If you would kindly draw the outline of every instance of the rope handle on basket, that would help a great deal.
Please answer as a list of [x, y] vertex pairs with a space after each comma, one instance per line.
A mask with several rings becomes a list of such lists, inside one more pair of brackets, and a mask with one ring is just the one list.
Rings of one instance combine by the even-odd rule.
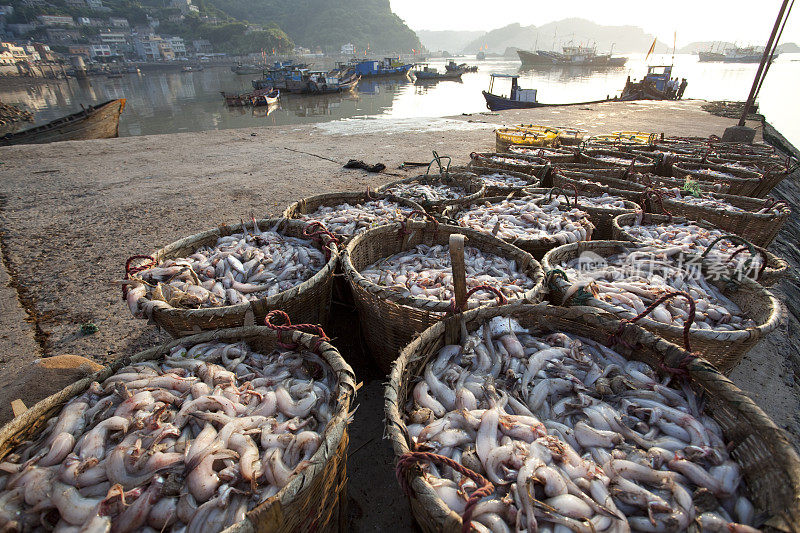
[[[757, 279], [761, 278], [767, 266], [767, 259], [761, 249], [755, 249], [762, 257], [762, 264], [757, 275]], [[726, 262], [732, 261], [735, 256], [749, 248], [748, 246], [743, 246], [732, 252]], [[752, 251], [751, 253], [751, 257], [746, 261], [745, 266], [746, 268], [752, 261]]]
[[[553, 187], [549, 190], [547, 201], [548, 203], [552, 201], [553, 195], [554, 192], [558, 192], [557, 193], [556, 197], [564, 195], [565, 200], [568, 208], [573, 206], [570, 205], [570, 199], [566, 192], [561, 189], [557, 187]], [[577, 202], [575, 206], [577, 208]]]
[[777, 208], [781, 206], [791, 209], [791, 207], [786, 201], [782, 200], [778, 200], [772, 197], [769, 197], [765, 199], [764, 207], [763, 205], [762, 210], [766, 209], [768, 211]]
[[[435, 162], [439, 168], [439, 174], [443, 176], [449, 176], [449, 168], [452, 162], [452, 158], [448, 156], [439, 156], [437, 152], [434, 149], [432, 152], [433, 156], [433, 160], [429, 163], [426, 171], [425, 176], [428, 176], [430, 173], [430, 169]], [[447, 163], [446, 167], [442, 165], [441, 159], [447, 159]]]
[[456, 302], [455, 298], [452, 298], [449, 312], [454, 314], [463, 313], [467, 306], [469, 298], [480, 290], [483, 290], [494, 293], [498, 301], [498, 305], [505, 305], [508, 301], [506, 297], [496, 288], [488, 285], [480, 285], [470, 289], [466, 294], [464, 301], [459, 304]]
[[633, 174], [637, 160], [637, 156], [634, 156], [629, 167], [627, 169], [623, 175], [623, 179], [628, 179], [629, 175]]
[[632, 319], [622, 319], [618, 330], [611, 336], [618, 338], [626, 324], [632, 324], [645, 317], [649, 314], [662, 303], [678, 296], [686, 298], [689, 303], [690, 308], [688, 317], [684, 324], [683, 333], [684, 346], [687, 352], [691, 352], [691, 348], [689, 336], [691, 326], [694, 321], [696, 313], [696, 305], [693, 298], [687, 293], [683, 291], [674, 291], [663, 296], [654, 302], [641, 313]]
[[[133, 255], [126, 260], [125, 267], [125, 279], [131, 279], [131, 275], [149, 269], [157, 264], [156, 260], [151, 255]], [[144, 259], [148, 260], [145, 264], [134, 267], [131, 266], [132, 261]], [[128, 291], [128, 286], [124, 284], [122, 286], [122, 300], [126, 300]]]
[[426, 461], [443, 466], [449, 466], [464, 476], [474, 481], [479, 486], [471, 495], [462, 514], [462, 533], [469, 533], [471, 529], [471, 520], [475, 507], [480, 500], [494, 494], [495, 486], [483, 476], [469, 469], [448, 457], [428, 452], [406, 452], [399, 459], [396, 468], [396, 477], [406, 496], [410, 498], [412, 494], [412, 489], [406, 477], [408, 470], [418, 462]]
[[644, 211], [647, 211], [646, 207], [646, 203], [648, 199], [655, 198], [658, 202], [658, 204], [662, 212], [668, 216], [668, 222], [671, 222], [673, 218], [673, 214], [668, 210], [664, 207], [663, 200], [663, 195], [659, 190], [647, 187], [642, 193], [642, 200], [640, 203]]
[[[302, 235], [318, 243], [324, 251], [327, 260], [330, 260], [331, 256], [331, 246], [333, 245], [340, 246], [340, 239], [333, 233], [328, 230], [325, 225], [318, 221], [312, 221], [303, 230]], [[325, 235], [329, 237], [329, 241], [326, 245], [321, 235]]]
[[[299, 331], [309, 333], [318, 337], [318, 338], [312, 350], [317, 353], [322, 342], [330, 342], [330, 340], [320, 325], [310, 324], [292, 324], [290, 318], [287, 313], [281, 310], [273, 310], [268, 313], [265, 318], [265, 325], [278, 333], [278, 345], [285, 349], [292, 350], [297, 348], [298, 344], [292, 344], [284, 343], [282, 339], [282, 332]], [[284, 322], [284, 324], [278, 325], [273, 323], [274, 317], [280, 317]]]
[[732, 242], [738, 242], [745, 245], [730, 254], [726, 262], [730, 262], [734, 257], [744, 250], [749, 250], [750, 256], [745, 262], [745, 269], [749, 268], [756, 254], [759, 254], [762, 258], [762, 264], [759, 270], [758, 276], [760, 277], [766, 267], [767, 262], [767, 258], [762, 250], [758, 249], [749, 241], [737, 235], [728, 234], [719, 237], [710, 244], [708, 246], [701, 256], [701, 260], [705, 260], [713, 247], [719, 242], [724, 240], [728, 240]]

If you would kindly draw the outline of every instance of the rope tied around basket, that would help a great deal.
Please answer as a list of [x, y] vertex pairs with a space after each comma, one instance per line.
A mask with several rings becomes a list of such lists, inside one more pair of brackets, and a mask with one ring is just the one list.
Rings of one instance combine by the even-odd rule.
[[[287, 313], [281, 310], [273, 310], [268, 313], [265, 318], [265, 324], [268, 328], [277, 332], [279, 346], [285, 349], [294, 350], [298, 348], [297, 344], [284, 343], [282, 337], [283, 332], [299, 331], [318, 336], [312, 351], [318, 354], [320, 346], [324, 342], [330, 342], [330, 338], [326, 334], [320, 325], [312, 324], [292, 324], [290, 318]], [[275, 317], [280, 317], [285, 323], [279, 325], [272, 322]]]
[[[552, 187], [548, 194], [547, 202], [550, 203], [552, 200], [554, 192], [557, 192], [556, 198], [563, 195], [565, 199], [568, 208], [571, 208], [569, 196], [561, 189], [557, 187]], [[577, 189], [576, 187], [575, 203], [575, 207], [577, 207]]]
[[[452, 162], [452, 158], [448, 156], [439, 156], [437, 152], [434, 149], [432, 152], [433, 156], [433, 160], [428, 164], [425, 176], [429, 176], [431, 168], [434, 163], [438, 164], [439, 170], [439, 174], [443, 176], [449, 176], [449, 168]], [[442, 159], [447, 159], [447, 165], [445, 166], [442, 165]]]
[[508, 301], [507, 299], [497, 288], [483, 284], [472, 288], [467, 292], [463, 301], [459, 303], [457, 303], [455, 298], [451, 299], [450, 308], [447, 312], [453, 314], [463, 313], [467, 308], [469, 298], [476, 293], [481, 290], [494, 293], [496, 296], [498, 301], [498, 305], [505, 305]]
[[[127, 280], [131, 279], [131, 275], [135, 274], [156, 266], [157, 262], [151, 255], [133, 255], [126, 260], [125, 267], [125, 279]], [[122, 284], [122, 301], [126, 300], [128, 291], [128, 287], [127, 284]], [[133, 267], [131, 265], [132, 261], [146, 259], [147, 263]]]
[[647, 211], [646, 201], [650, 199], [655, 198], [657, 201], [662, 213], [668, 216], [668, 222], [672, 222], [673, 214], [668, 210], [664, 207], [663, 200], [663, 194], [658, 190], [649, 187], [642, 192], [640, 205], [641, 205], [643, 210]]
[[[328, 230], [320, 221], [312, 221], [303, 230], [302, 235], [309, 238], [313, 241], [318, 243], [320, 247], [324, 252], [326, 260], [330, 260], [332, 252], [331, 250], [331, 246], [339, 246], [340, 242], [339, 238], [333, 233]], [[329, 240], [327, 245], [321, 235], [329, 236]]]
[[407, 229], [408, 223], [416, 216], [421, 216], [425, 219], [433, 224], [434, 228], [434, 236], [439, 232], [439, 223], [437, 219], [427, 212], [417, 209], [406, 215], [403, 219], [399, 221], [400, 227], [398, 234], [398, 239], [402, 240], [405, 236], [411, 234]]
[[471, 470], [459, 463], [448, 457], [429, 452], [406, 452], [399, 459], [395, 471], [397, 479], [407, 497], [412, 498], [412, 489], [407, 478], [408, 471], [419, 462], [426, 461], [443, 466], [448, 466], [474, 481], [478, 487], [471, 495], [462, 514], [462, 533], [470, 533], [472, 516], [478, 502], [494, 493], [495, 489], [494, 485], [482, 475]]
[[[757, 275], [760, 277], [766, 267], [767, 261], [767, 257], [749, 241], [737, 235], [727, 234], [719, 237], [709, 244], [701, 256], [701, 260], [705, 261], [712, 248], [719, 242], [726, 240], [736, 243], [736, 242], [745, 245], [731, 253], [725, 263], [732, 261], [735, 256], [745, 250], [749, 250], [750, 256], [745, 262], [744, 267], [746, 271], [752, 263], [753, 259], [758, 253], [762, 258], [762, 264]], [[725, 281], [733, 281], [731, 278]]]
[[660, 367], [665, 371], [671, 374], [689, 376], [685, 368], [690, 361], [698, 357], [691, 354], [691, 349], [689, 334], [696, 315], [696, 305], [693, 298], [687, 293], [683, 291], [675, 291], [664, 295], [650, 305], [641, 313], [632, 319], [622, 319], [619, 328], [609, 338], [609, 343], [614, 340], [618, 340], [623, 344], [629, 347], [631, 346], [620, 337], [626, 324], [632, 324], [645, 317], [649, 314], [657, 307], [664, 302], [679, 296], [686, 298], [689, 303], [689, 313], [687, 319], [684, 323], [683, 332], [684, 348], [690, 355], [684, 358], [679, 362], [677, 367], [668, 367], [660, 362]]

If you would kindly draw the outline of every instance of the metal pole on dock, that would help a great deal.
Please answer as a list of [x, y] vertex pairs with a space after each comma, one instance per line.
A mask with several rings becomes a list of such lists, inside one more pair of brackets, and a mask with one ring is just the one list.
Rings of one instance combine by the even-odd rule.
[[741, 117], [738, 124], [739, 128], [745, 126], [745, 121], [750, 109], [754, 102], [762, 77], [765, 72], [765, 68], [770, 58], [773, 46], [776, 45], [775, 40], [789, 3], [789, 0], [783, 0], [780, 10], [771, 34], [765, 49], [758, 69], [749, 95], [747, 100]]

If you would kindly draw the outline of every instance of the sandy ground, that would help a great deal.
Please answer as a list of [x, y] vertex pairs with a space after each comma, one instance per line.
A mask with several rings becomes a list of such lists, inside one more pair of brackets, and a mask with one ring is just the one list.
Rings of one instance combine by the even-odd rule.
[[[595, 134], [619, 130], [662, 131], [669, 135], [719, 135], [735, 121], [706, 114], [695, 100], [679, 102], [618, 103], [480, 114], [444, 119], [392, 121], [382, 120], [344, 121], [315, 126], [285, 126], [0, 148], [0, 223], [2, 260], [0, 273], [0, 384], [12, 381], [19, 369], [38, 357], [71, 353], [103, 363], [167, 340], [165, 335], [130, 315], [113, 280], [121, 279], [126, 256], [152, 251], [182, 237], [250, 215], [278, 215], [286, 205], [304, 196], [340, 190], [360, 190], [415, 173], [397, 169], [403, 161], [430, 161], [431, 149], [453, 157], [454, 164], [466, 164], [469, 152], [494, 150], [493, 126], [523, 122], [582, 127]], [[358, 341], [352, 339], [340, 348], [364, 384], [357, 402], [361, 404], [352, 427], [349, 472], [353, 530], [407, 529], [411, 527], [407, 506], [394, 480], [390, 448], [382, 438], [382, 377], [359, 352]], [[788, 316], [782, 328], [754, 348], [731, 377], [786, 431], [796, 446], [800, 441], [800, 398], [793, 362], [797, 362], [797, 319]], [[340, 167], [350, 158], [387, 164], [387, 173], [376, 175]], [[98, 325], [98, 333], [86, 337], [79, 332], [85, 322]], [[9, 417], [8, 399], [0, 399], [0, 417]], [[347, 309], [335, 310], [345, 318]]]

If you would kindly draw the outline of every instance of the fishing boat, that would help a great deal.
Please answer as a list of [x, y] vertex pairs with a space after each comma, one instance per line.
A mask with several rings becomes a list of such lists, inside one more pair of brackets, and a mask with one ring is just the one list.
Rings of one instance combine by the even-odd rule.
[[668, 84], [671, 78], [673, 66], [669, 65], [659, 65], [655, 66], [649, 66], [646, 76], [640, 82], [633, 81], [628, 77], [626, 84], [619, 99], [624, 101], [639, 100], [673, 100], [677, 99], [677, 95], [675, 91], [670, 91]]
[[84, 107], [81, 111], [42, 125], [0, 137], [0, 146], [6, 146], [22, 144], [41, 144], [60, 141], [116, 138], [119, 134], [119, 118], [126, 104], [126, 98], [109, 101], [95, 106]]
[[182, 72], [200, 72], [204, 70], [204, 67], [201, 65], [187, 65], [182, 68]]
[[[738, 47], [734, 46], [725, 50], [722, 62], [735, 63], [760, 63], [764, 53], [765, 47], [752, 46], [746, 47]], [[776, 53], [772, 55], [772, 60], [775, 60], [780, 54]]]
[[413, 73], [417, 81], [444, 80], [460, 80], [463, 74], [463, 70], [448, 71], [444, 73], [440, 73], [437, 69], [424, 65], [421, 70], [414, 70]]
[[266, 94], [253, 96], [251, 99], [251, 105], [254, 107], [271, 106], [277, 104], [280, 99], [280, 91], [276, 89]]
[[386, 57], [382, 61], [374, 60], [356, 61], [353, 65], [357, 74], [359, 74], [363, 79], [385, 77], [407, 77], [410, 71], [413, 67], [413, 64], [405, 64], [396, 57]]
[[576, 46], [570, 45], [562, 47], [562, 52], [540, 50], [534, 51], [518, 50], [517, 52], [523, 67], [550, 66], [576, 66], [597, 68], [602, 67], [617, 67], [624, 66], [627, 61], [627, 57], [612, 57], [613, 50], [607, 54], [598, 54], [595, 46]]
[[[537, 89], [523, 89], [519, 87], [518, 81], [519, 75], [497, 74], [490, 74], [490, 82], [489, 91], [483, 91], [482, 93], [486, 101], [487, 108], [493, 111], [512, 109], [520, 109], [563, 106], [566, 105], [579, 105], [592, 104], [604, 102], [610, 100], [608, 98], [604, 99], [584, 102], [553, 104], [537, 102]], [[498, 95], [493, 93], [494, 87], [494, 83], [496, 79], [511, 79], [511, 90], [509, 97]]]
[[242, 63], [238, 63], [230, 67], [231, 71], [237, 75], [241, 75], [256, 74], [262, 73], [263, 67], [255, 65], [243, 65]]
[[471, 66], [465, 63], [457, 64], [453, 60], [449, 60], [449, 62], [445, 66], [446, 72], [453, 72], [460, 71], [464, 73], [473, 73], [478, 71], [478, 66]]
[[342, 71], [337, 69], [329, 72], [311, 72], [303, 78], [304, 85], [297, 92], [304, 94], [328, 94], [351, 91], [357, 86], [361, 76], [352, 68]]

